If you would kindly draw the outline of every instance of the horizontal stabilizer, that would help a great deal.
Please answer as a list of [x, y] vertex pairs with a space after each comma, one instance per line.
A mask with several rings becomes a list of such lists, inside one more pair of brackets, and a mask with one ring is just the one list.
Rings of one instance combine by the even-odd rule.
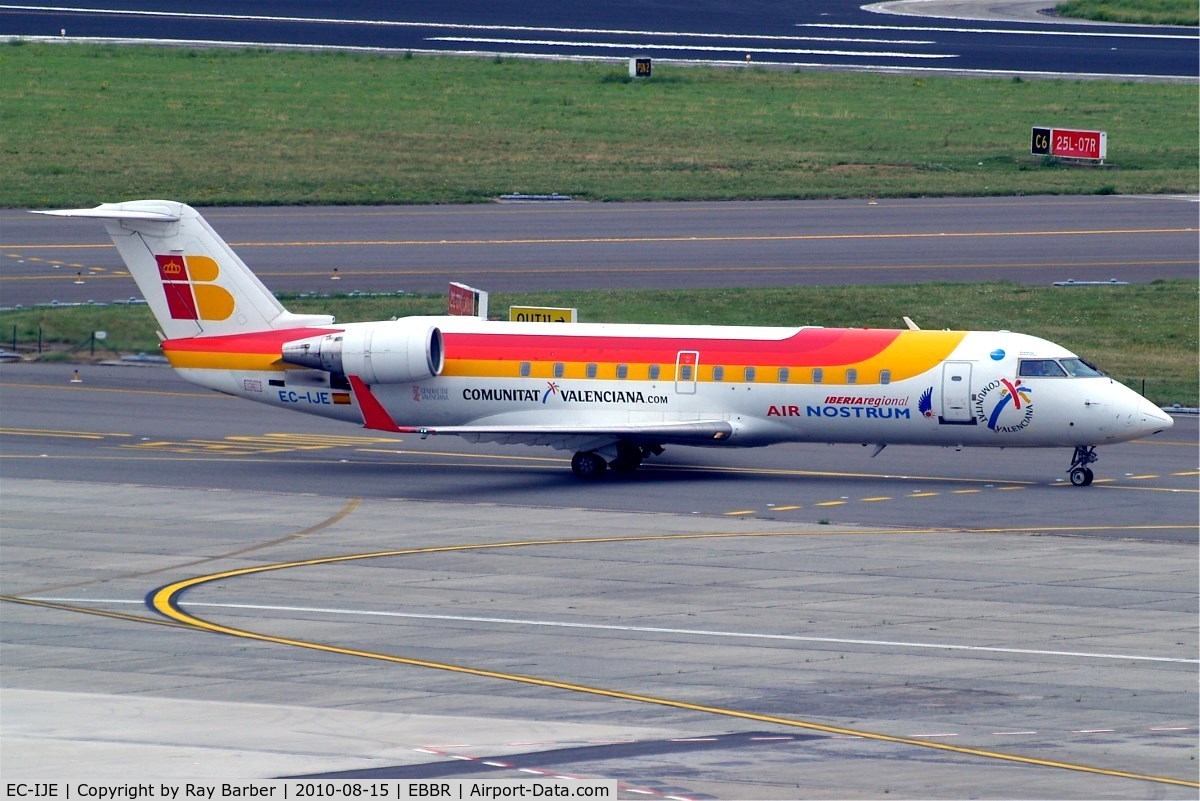
[[124, 209], [121, 204], [105, 204], [95, 208], [36, 211], [32, 213], [50, 216], [94, 218], [100, 219], [129, 220], [168, 222], [177, 222], [181, 219], [179, 214], [171, 213], [166, 207], [162, 211], [142, 209]]

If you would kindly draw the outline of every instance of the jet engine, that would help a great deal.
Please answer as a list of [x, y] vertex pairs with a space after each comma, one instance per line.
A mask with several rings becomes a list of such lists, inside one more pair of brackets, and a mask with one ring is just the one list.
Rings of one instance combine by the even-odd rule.
[[439, 375], [444, 367], [443, 335], [432, 319], [413, 317], [392, 321], [347, 326], [344, 331], [285, 343], [282, 348], [282, 360], [287, 363], [328, 372], [336, 376], [357, 376], [368, 384], [405, 383], [424, 380]]

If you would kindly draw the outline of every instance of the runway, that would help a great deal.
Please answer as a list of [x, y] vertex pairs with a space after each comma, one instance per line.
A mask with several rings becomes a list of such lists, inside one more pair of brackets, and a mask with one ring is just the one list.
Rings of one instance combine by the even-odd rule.
[[[774, 68], [891, 71], [917, 71], [936, 74], [1152, 80], [1195, 80], [1196, 38], [1186, 27], [1098, 24], [1035, 13], [1046, 9], [1015, 0], [989, 3], [980, 14], [979, 3], [922, 2], [921, 16], [911, 16], [911, 3], [882, 3], [867, 7], [843, 0], [814, 0], [800, 5], [768, 2], [670, 4], [623, 2], [568, 7], [542, 2], [481, 3], [468, 1], [431, 9], [414, 3], [344, 2], [332, 10], [278, 0], [191, 8], [177, 3], [140, 0], [136, 3], [92, 2], [81, 5], [0, 5], [0, 32], [36, 42], [67, 41], [281, 48], [548, 59], [599, 60], [624, 64], [630, 56], [652, 56], [656, 62], [744, 67], [748, 62]], [[964, 4], [977, 7], [963, 14]]]
[[387, 438], [198, 391], [161, 368], [86, 367], [75, 385], [64, 366], [0, 366], [0, 475], [3, 491], [3, 717], [0, 744], [6, 778], [132, 778], [223, 778], [309, 775], [518, 778], [538, 770], [617, 780], [624, 798], [1151, 798], [1194, 798], [1196, 775], [1196, 421], [1181, 417], [1169, 437], [1100, 449], [1097, 483], [1085, 490], [1064, 485], [1067, 454], [894, 449], [873, 460], [862, 449], [827, 446], [726, 452], [676, 450], [630, 480], [579, 483], [556, 451], [468, 448], [454, 441]]
[[[1006, 280], [1039, 285], [1070, 279], [1145, 283], [1160, 278], [1195, 278], [1197, 255], [1196, 197], [1083, 196], [1076, 197], [968, 198], [764, 202], [595, 204], [591, 203], [492, 204], [472, 206], [203, 208], [209, 222], [274, 292], [372, 292], [445, 293], [449, 281], [461, 281], [488, 291], [726, 287]], [[110, 241], [93, 221], [44, 217], [9, 208], [0, 212], [6, 245], [0, 252], [0, 292], [5, 306], [123, 300], [139, 295]]]

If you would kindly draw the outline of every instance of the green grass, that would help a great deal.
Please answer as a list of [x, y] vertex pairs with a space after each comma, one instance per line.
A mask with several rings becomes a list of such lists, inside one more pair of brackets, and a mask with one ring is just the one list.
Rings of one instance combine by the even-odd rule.
[[[480, 202], [508, 192], [561, 193], [592, 200], [644, 200], [1021, 194], [1196, 192], [1200, 117], [1195, 86], [1165, 83], [1070, 82], [661, 67], [650, 81], [632, 82], [617, 68], [605, 65], [483, 59], [59, 45], [0, 45], [0, 205], [14, 207], [79, 206], [133, 198], [164, 197], [199, 204], [349, 204]], [[1107, 130], [1110, 165], [1080, 169], [1029, 156], [1030, 128], [1037, 125]]]
[[[1024, 286], [1011, 283], [963, 284], [930, 283], [917, 286], [849, 286], [677, 291], [604, 291], [515, 294], [492, 293], [490, 300], [493, 316], [506, 314], [509, 304], [579, 307], [582, 322], [657, 322], [672, 323], [902, 327], [901, 316], [908, 315], [923, 327], [984, 330], [1008, 329], [1045, 337], [1100, 365], [1106, 372], [1140, 391], [1145, 380], [1147, 395], [1157, 403], [1196, 406], [1200, 373], [1197, 362], [1199, 318], [1197, 303], [1200, 281], [1174, 280], [1141, 285], [1061, 288]], [[10, 345], [14, 325], [24, 352], [35, 346], [39, 325], [45, 341], [86, 354], [92, 330], [108, 331], [107, 345], [119, 350], [157, 352], [155, 324], [146, 306], [46, 308], [0, 313], [0, 338]], [[387, 319], [393, 316], [445, 313], [446, 297], [351, 298], [308, 299], [284, 298], [290, 311], [335, 313], [340, 322]]]
[[1200, 22], [1200, 7], [1195, 0], [1070, 0], [1056, 6], [1056, 11], [1063, 16], [1099, 21], [1141, 24], [1197, 26]]

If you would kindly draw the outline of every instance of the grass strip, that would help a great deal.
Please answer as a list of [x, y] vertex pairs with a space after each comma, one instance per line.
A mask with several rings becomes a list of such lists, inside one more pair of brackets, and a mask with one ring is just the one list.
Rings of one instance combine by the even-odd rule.
[[1200, 23], [1200, 6], [1193, 0], [1070, 0], [1056, 5], [1055, 10], [1061, 16], [1098, 21], [1134, 24], [1196, 26]]
[[[1160, 404], [1198, 405], [1200, 315], [1196, 302], [1200, 281], [1172, 280], [1140, 285], [1057, 288], [1026, 286], [1008, 282], [973, 284], [929, 283], [913, 286], [845, 286], [671, 291], [665, 290], [514, 293], [491, 293], [493, 316], [506, 314], [508, 305], [537, 305], [579, 308], [581, 321], [635, 323], [651, 321], [665, 323], [901, 327], [903, 314], [929, 329], [1011, 330], [1041, 336], [1067, 347], [1133, 388]], [[35, 350], [40, 326], [43, 348], [56, 350], [55, 358], [89, 354], [92, 331], [107, 331], [97, 356], [111, 356], [111, 351], [157, 352], [156, 325], [146, 306], [40, 308], [0, 313], [0, 342], [11, 348], [14, 335], [22, 352]], [[388, 319], [394, 316], [446, 313], [445, 296], [285, 298], [285, 304], [291, 311], [334, 313], [340, 322]]]
[[[25, 43], [0, 46], [0, 108], [5, 130], [0, 149], [0, 205], [11, 207], [78, 207], [133, 198], [164, 197], [200, 205], [484, 202], [505, 193], [564, 194], [591, 200], [668, 200], [909, 196], [1197, 192], [1200, 117], [1194, 84], [966, 78], [662, 66], [649, 81], [630, 81], [623, 66], [515, 60], [247, 50], [114, 47]], [[1082, 168], [1029, 155], [1032, 126], [1107, 130], [1109, 164]]]

